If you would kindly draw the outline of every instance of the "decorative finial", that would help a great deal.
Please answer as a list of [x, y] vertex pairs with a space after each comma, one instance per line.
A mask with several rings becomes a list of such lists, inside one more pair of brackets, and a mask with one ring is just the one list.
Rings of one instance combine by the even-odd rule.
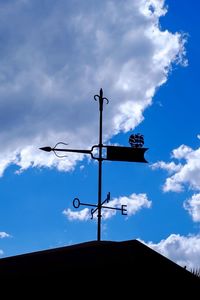
[[132, 148], [142, 148], [144, 144], [144, 136], [142, 134], [138, 133], [136, 134], [131, 134], [131, 136], [129, 138], [129, 142]]

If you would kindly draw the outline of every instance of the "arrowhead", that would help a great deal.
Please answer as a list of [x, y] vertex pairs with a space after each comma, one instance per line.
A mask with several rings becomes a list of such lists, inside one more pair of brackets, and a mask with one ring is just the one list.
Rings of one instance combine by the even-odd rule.
[[47, 146], [48, 147], [42, 147], [38, 149], [48, 152], [51, 152], [52, 150], [52, 148]]

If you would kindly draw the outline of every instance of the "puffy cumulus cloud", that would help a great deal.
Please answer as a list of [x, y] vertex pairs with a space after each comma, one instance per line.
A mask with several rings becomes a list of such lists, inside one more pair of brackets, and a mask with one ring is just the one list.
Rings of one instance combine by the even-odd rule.
[[39, 153], [38, 147], [49, 144], [53, 146], [57, 141], [65, 141], [76, 147], [87, 148], [96, 142], [96, 135], [98, 131], [98, 114], [97, 103], [93, 102], [93, 96], [103, 87], [106, 95], [111, 101], [105, 110], [104, 133], [104, 140], [121, 131], [127, 131], [133, 128], [142, 121], [145, 108], [151, 105], [155, 90], [167, 80], [168, 73], [173, 63], [184, 63], [184, 48], [185, 38], [179, 33], [172, 33], [167, 30], [162, 31], [159, 25], [159, 18], [167, 12], [163, 1], [149, 0], [105, 1], [86, 1], [76, 0], [76, 6], [72, 0], [49, 1], [31, 0], [14, 0], [1, 2], [0, 7], [1, 37], [0, 60], [0, 139], [3, 146], [0, 158], [0, 176], [10, 164], [17, 164], [22, 171], [32, 166], [37, 167], [55, 167], [61, 170], [72, 170], [76, 162], [84, 156], [68, 156], [64, 162], [51, 155]]
[[163, 187], [163, 191], [167, 192], [172, 191], [176, 192], [180, 192], [184, 190], [184, 187], [188, 185], [190, 189], [198, 191], [200, 190], [200, 148], [196, 149], [195, 150], [185, 145], [182, 145], [176, 149], [172, 150], [172, 159], [180, 160], [180, 164], [175, 164], [174, 162], [168, 163], [162, 162], [158, 162], [152, 165], [152, 169], [158, 168], [167, 170], [173, 173], [171, 176], [167, 178]]
[[74, 221], [76, 220], [81, 221], [85, 221], [89, 219], [90, 218], [91, 218], [90, 214], [90, 210], [87, 208], [85, 208], [79, 211], [72, 211], [72, 210], [68, 208], [63, 211], [63, 213], [70, 221]]
[[172, 158], [179, 159], [186, 158], [188, 155], [189, 154], [193, 151], [192, 148], [186, 145], [182, 145], [172, 151]]
[[[150, 208], [152, 204], [153, 203], [149, 200], [148, 199], [147, 195], [142, 193], [138, 194], [136, 194], [134, 193], [129, 196], [122, 196], [118, 198], [114, 198], [113, 200], [109, 201], [109, 206], [117, 208], [127, 209], [127, 216], [129, 217], [133, 215], [143, 208]], [[111, 217], [117, 213], [117, 210], [103, 209], [102, 214], [105, 219], [107, 219]]]
[[6, 238], [11, 236], [7, 233], [5, 232], [0, 232], [0, 237], [1, 239]]
[[188, 211], [192, 218], [194, 222], [200, 222], [200, 193], [192, 195], [192, 197], [185, 201], [184, 204], [184, 208]]
[[[132, 193], [129, 197], [125, 196], [120, 197], [112, 200], [107, 203], [104, 204], [104, 206], [109, 206], [114, 208], [118, 208], [122, 209], [123, 214], [127, 213], [127, 217], [129, 217], [133, 215], [143, 208], [150, 208], [152, 203], [152, 202], [148, 199], [146, 194], [138, 194]], [[91, 211], [87, 208], [85, 208], [79, 211], [74, 211], [68, 208], [63, 211], [63, 213], [69, 220], [74, 221], [72, 220], [87, 221], [90, 217], [91, 219]], [[102, 211], [102, 216], [104, 220], [110, 218], [116, 214], [118, 212], [115, 210], [103, 208]], [[92, 216], [97, 219], [97, 213]]]
[[186, 266], [188, 270], [189, 269], [193, 269], [200, 268], [200, 235], [188, 236], [182, 236], [178, 234], [171, 234], [170, 236], [156, 244], [151, 242], [146, 243], [143, 241], [141, 241], [154, 250], [165, 256], [178, 264], [183, 267]]
[[155, 16], [155, 20], [157, 23], [157, 17], [165, 14], [167, 11], [164, 7], [165, 0], [160, 0], [160, 6], [158, 6], [158, 1], [156, 0], [150, 0], [145, 1], [145, 0], [143, 1], [143, 5], [140, 9], [144, 14], [150, 17]]
[[[186, 145], [182, 145], [172, 151], [172, 158], [181, 162], [178, 163], [173, 161], [168, 163], [161, 161], [155, 163], [150, 166], [153, 170], [157, 169], [161, 169], [166, 170], [170, 173], [170, 176], [166, 178], [166, 180], [163, 186], [163, 191], [166, 192], [172, 191], [173, 192], [182, 192], [186, 189], [191, 190], [195, 192], [200, 192], [200, 148], [194, 149]], [[184, 209], [188, 211], [194, 222], [200, 222], [200, 193], [194, 193], [190, 198], [184, 201], [183, 205]]]
[[150, 166], [153, 170], [158, 169], [162, 169], [168, 171], [170, 173], [172, 173], [180, 170], [181, 168], [181, 164], [176, 164], [173, 162], [167, 163], [162, 161], [158, 161], [160, 162], [157, 162], [153, 164], [150, 165]]

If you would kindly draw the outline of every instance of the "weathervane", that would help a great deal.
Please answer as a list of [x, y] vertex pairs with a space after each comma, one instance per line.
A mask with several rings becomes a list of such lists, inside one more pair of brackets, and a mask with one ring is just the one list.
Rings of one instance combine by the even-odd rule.
[[[101, 239], [101, 219], [102, 217], [101, 212], [102, 208], [121, 211], [121, 215], [127, 215], [127, 205], [122, 205], [118, 208], [105, 205], [105, 203], [109, 203], [110, 199], [110, 191], [107, 195], [106, 199], [102, 203], [102, 164], [103, 160], [117, 161], [136, 162], [140, 162], [147, 163], [144, 157], [144, 153], [149, 148], [142, 148], [144, 144], [144, 139], [143, 135], [139, 134], [131, 134], [129, 141], [131, 147], [111, 146], [103, 145], [102, 140], [102, 124], [103, 104], [105, 100], [108, 105], [109, 102], [107, 98], [103, 97], [103, 91], [104, 90], [100, 89], [100, 94], [94, 96], [94, 100], [99, 102], [99, 145], [93, 145], [90, 150], [72, 149], [58, 148], [58, 145], [68, 145], [59, 141], [53, 148], [49, 147], [45, 147], [39, 148], [44, 151], [49, 152], [53, 151], [56, 156], [61, 157], [56, 152], [70, 152], [86, 154], [90, 154], [92, 159], [98, 160], [98, 203], [94, 204], [84, 203], [80, 202], [79, 198], [74, 198], [73, 203], [74, 208], [79, 208], [80, 205], [93, 207], [95, 207], [91, 209], [91, 220], [95, 212], [97, 212], [97, 240], [100, 241]], [[93, 150], [98, 147], [98, 154], [96, 157], [93, 153]], [[103, 155], [103, 149], [106, 149], [106, 156]]]

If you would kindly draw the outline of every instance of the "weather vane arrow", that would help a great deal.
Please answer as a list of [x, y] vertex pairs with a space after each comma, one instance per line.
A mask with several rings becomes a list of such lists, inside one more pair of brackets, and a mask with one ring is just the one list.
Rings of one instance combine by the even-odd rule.
[[91, 154], [92, 156], [92, 150], [88, 150], [74, 149], [57, 148], [56, 147], [61, 144], [66, 144], [61, 142], [58, 143], [52, 148], [48, 146], [46, 147], [42, 147], [38, 149], [42, 150], [46, 152], [50, 152], [53, 151], [56, 155], [56, 152], [72, 152], [76, 153]]
[[[98, 160], [98, 203], [96, 204], [84, 203], [80, 202], [79, 198], [74, 198], [73, 203], [74, 208], [78, 208], [82, 205], [84, 206], [95, 207], [91, 209], [91, 220], [95, 212], [97, 212], [97, 240], [100, 241], [101, 239], [101, 220], [102, 216], [101, 211], [103, 209], [108, 209], [121, 211], [121, 215], [127, 215], [127, 205], [121, 205], [121, 207], [112, 207], [103, 204], [110, 202], [110, 193], [107, 194], [107, 198], [102, 202], [102, 164], [103, 160], [118, 161], [131, 162], [135, 162], [148, 163], [144, 157], [144, 153], [149, 149], [147, 148], [143, 148], [144, 142], [144, 136], [138, 133], [136, 134], [132, 134], [129, 138], [129, 142], [131, 147], [113, 146], [103, 145], [102, 140], [102, 128], [103, 110], [103, 106], [104, 100], [108, 105], [109, 100], [103, 96], [103, 91], [101, 88], [99, 95], [94, 95], [94, 100], [99, 102], [99, 145], [93, 145], [90, 150], [77, 149], [59, 148], [58, 145], [68, 145], [62, 142], [57, 143], [53, 148], [48, 146], [39, 148], [39, 149], [44, 151], [49, 152], [53, 151], [56, 156], [61, 157], [65, 157], [66, 155], [62, 156], [57, 154], [60, 152], [66, 152], [86, 154], [90, 154], [92, 159]], [[93, 151], [96, 147], [98, 150], [98, 154], [94, 156]]]

